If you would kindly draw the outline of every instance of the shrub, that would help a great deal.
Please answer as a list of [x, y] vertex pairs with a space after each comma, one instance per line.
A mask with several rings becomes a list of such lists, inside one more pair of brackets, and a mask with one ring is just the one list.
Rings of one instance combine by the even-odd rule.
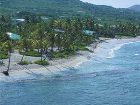
[[3, 52], [4, 53], [0, 53], [0, 59], [7, 59], [9, 57], [8, 54]]
[[24, 65], [29, 65], [31, 63], [27, 61], [23, 61], [17, 64]]
[[52, 57], [55, 58], [66, 58], [75, 54], [75, 51], [71, 50], [64, 50], [66, 51], [54, 52], [53, 51]]
[[62, 52], [54, 52], [53, 54], [53, 58], [65, 58], [67, 56]]
[[20, 52], [21, 55], [31, 56], [36, 57], [41, 57], [41, 54], [36, 51], [30, 51], [26, 52]]
[[42, 60], [37, 60], [39, 61], [35, 61], [34, 63], [40, 65], [46, 66], [49, 65], [49, 62], [45, 60], [40, 61]]
[[80, 45], [79, 50], [84, 51], [89, 51], [89, 49], [84, 46], [81, 46]]

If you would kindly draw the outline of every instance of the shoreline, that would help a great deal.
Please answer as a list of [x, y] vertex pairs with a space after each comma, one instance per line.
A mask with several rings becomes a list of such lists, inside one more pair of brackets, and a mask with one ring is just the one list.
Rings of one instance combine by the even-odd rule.
[[[64, 71], [68, 69], [73, 69], [73, 70], [80, 65], [85, 62], [89, 61], [90, 56], [93, 56], [91, 52], [87, 51], [78, 51], [77, 54], [66, 59], [59, 59], [51, 60], [49, 61], [50, 65], [46, 66], [36, 65], [38, 64], [22, 65], [22, 66], [18, 64], [15, 63], [15, 61], [17, 62], [19, 62], [15, 60], [14, 63], [11, 63], [11, 65], [9, 73], [10, 75], [8, 76], [6, 76], [1, 72], [4, 71], [4, 68], [5, 70], [7, 66], [1, 66], [0, 69], [0, 81], [17, 81], [26, 80], [39, 79], [49, 77], [53, 75], [57, 75], [60, 73], [58, 72]], [[31, 59], [29, 60], [36, 60], [41, 58], [39, 57], [30, 57], [26, 56], [25, 59], [33, 58]], [[11, 57], [13, 60], [16, 55], [17, 56], [17, 54], [13, 53], [15, 54], [12, 54], [14, 57]], [[21, 58], [21, 54], [19, 57], [18, 55], [17, 59]], [[4, 61], [7, 62], [7, 60]], [[92, 45], [91, 47], [93, 47]]]
[[[91, 50], [95, 52], [94, 53], [87, 51], [78, 51], [76, 55], [77, 56], [73, 56], [67, 59], [62, 59], [54, 60], [50, 61], [50, 65], [48, 66], [42, 66], [33, 64], [29, 66], [22, 66], [14, 64], [16, 65], [14, 66], [18, 66], [17, 70], [12, 70], [8, 73], [10, 73], [10, 76], [8, 77], [1, 73], [0, 74], [0, 81], [10, 81], [27, 80], [33, 80], [40, 79], [52, 76], [53, 75], [57, 75], [62, 71], [64, 71], [68, 69], [75, 69], [83, 63], [89, 61], [91, 60], [89, 59], [96, 57], [96, 56], [101, 57], [105, 57], [105, 55], [108, 59], [114, 57], [114, 53], [115, 51], [120, 49], [123, 45], [134, 42], [140, 41], [140, 36], [139, 36], [135, 38], [131, 38], [115, 39], [105, 39], [104, 42], [98, 43], [95, 44], [97, 45], [92, 44], [89, 46], [87, 47]], [[104, 56], [102, 56], [102, 52], [104, 52]], [[0, 67], [1, 70], [3, 68], [1, 67]]]
[[[116, 51], [123, 47], [124, 45], [133, 43], [138, 42], [140, 42], [140, 36], [138, 36], [134, 38], [129, 38], [125, 37], [127, 38], [117, 39], [109, 39], [105, 41], [107, 42], [100, 43], [97, 45], [97, 49], [95, 49], [95, 55], [100, 57], [105, 57], [109, 59], [115, 57], [115, 51]], [[104, 52], [103, 56], [102, 55], [101, 53]]]

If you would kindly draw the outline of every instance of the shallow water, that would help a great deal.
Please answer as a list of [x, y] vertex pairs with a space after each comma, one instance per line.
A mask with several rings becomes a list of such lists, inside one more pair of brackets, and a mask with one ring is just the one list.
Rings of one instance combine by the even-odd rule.
[[83, 64], [79, 67], [76, 69], [67, 70], [55, 75], [52, 75], [52, 77], [41, 80], [35, 81], [21, 81], [6, 83], [8, 82], [0, 82], [0, 105], [140, 105], [140, 49], [140, 42], [136, 42], [138, 43], [133, 43], [127, 44], [121, 47], [121, 48], [114, 52], [114, 56], [110, 57], [109, 58], [102, 53], [103, 56], [100, 56], [96, 55], [96, 57], [90, 61]]

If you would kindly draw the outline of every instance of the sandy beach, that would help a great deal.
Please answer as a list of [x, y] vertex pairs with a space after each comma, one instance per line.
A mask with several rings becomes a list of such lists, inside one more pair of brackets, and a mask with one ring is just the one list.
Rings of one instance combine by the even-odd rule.
[[[133, 38], [129, 38], [125, 37], [127, 38], [117, 39], [108, 39], [104, 42], [103, 43], [99, 43], [97, 46], [97, 49], [95, 49], [95, 55], [97, 55], [99, 57], [105, 57], [109, 59], [110, 58], [114, 57], [115, 55], [115, 51], [119, 50], [122, 46], [130, 43], [139, 42], [140, 40], [140, 36]], [[103, 53], [105, 54], [102, 54]]]
[[[69, 69], [75, 70], [77, 67], [83, 63], [88, 61], [95, 56], [101, 57], [105, 57], [106, 56], [107, 58], [111, 58], [115, 56], [114, 53], [117, 50], [121, 48], [124, 44], [131, 43], [138, 41], [140, 41], [140, 37], [135, 37], [137, 38], [132, 38], [114, 39], [105, 39], [105, 41], [101, 43], [100, 43], [96, 46], [96, 50], [94, 44], [90, 44], [92, 45], [88, 46], [89, 50], [93, 51], [94, 53], [87, 51], [81, 51], [77, 52], [76, 56], [71, 57], [67, 59], [61, 59], [49, 61], [50, 63], [50, 65], [45, 67], [46, 66], [35, 65], [37, 64], [32, 64], [27, 66], [23, 66], [19, 65], [16, 63], [14, 62], [19, 62], [20, 58], [21, 60], [21, 55], [18, 55], [16, 52], [12, 54], [12, 58], [10, 59], [14, 60], [12, 64], [11, 63], [10, 72], [10, 76], [8, 77], [3, 74], [2, 71], [6, 70], [6, 65], [4, 66], [0, 66], [0, 81], [11, 81], [30, 79], [35, 79], [39, 78], [40, 79], [42, 78], [51, 76], [52, 74], [54, 75], [58, 75], [59, 73], [60, 72]], [[25, 59], [27, 59], [31, 61], [34, 61], [39, 59], [41, 58], [31, 57], [25, 57]], [[4, 62], [7, 62], [7, 60], [4, 60]], [[101, 54], [104, 53], [103, 55]]]
[[[81, 64], [87, 61], [92, 57], [94, 53], [92, 53], [88, 51], [78, 51], [76, 55], [68, 58], [66, 59], [57, 59], [51, 60], [49, 61], [50, 65], [46, 66], [43, 66], [35, 64], [24, 65], [22, 66], [18, 64], [17, 64], [20, 60], [22, 56], [23, 55], [19, 55], [15, 50], [15, 52], [11, 54], [11, 64], [9, 73], [10, 75], [9, 77], [5, 76], [2, 72], [7, 69], [8, 59], [4, 60], [5, 65], [1, 66], [0, 67], [0, 81], [11, 81], [21, 80], [34, 79], [48, 77], [52, 75], [55, 75], [60, 74], [58, 73], [67, 69], [73, 69], [73, 70]], [[40, 57], [32, 57], [26, 56], [25, 55], [24, 60], [29, 60], [27, 61], [33, 62], [40, 59]], [[89, 50], [93, 50], [95, 48], [91, 48], [94, 46], [92, 45], [88, 47], [91, 49]]]

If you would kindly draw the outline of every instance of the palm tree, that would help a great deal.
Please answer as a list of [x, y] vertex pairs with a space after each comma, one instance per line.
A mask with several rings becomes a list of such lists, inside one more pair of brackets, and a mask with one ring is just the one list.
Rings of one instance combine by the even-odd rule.
[[33, 32], [33, 36], [32, 37], [34, 36], [35, 37], [31, 39], [34, 39], [37, 43], [35, 44], [38, 44], [38, 50], [40, 50], [41, 57], [41, 61], [43, 61], [43, 43], [45, 36], [45, 28], [43, 23], [37, 25], [37, 30]]
[[47, 31], [49, 38], [51, 50], [52, 53], [54, 48], [55, 42], [55, 38], [54, 25], [54, 20], [51, 20], [49, 24], [50, 27], [48, 29], [48, 33]]
[[32, 24], [27, 23], [23, 26], [18, 27], [18, 33], [22, 35], [22, 39], [20, 41], [20, 47], [19, 51], [20, 49], [22, 53], [23, 50], [23, 55], [21, 59], [20, 63], [22, 63], [26, 52], [28, 52], [31, 47], [31, 41], [29, 40], [30, 34], [31, 27], [30, 29], [31, 25]]
[[11, 56], [12, 48], [11, 41], [9, 39], [7, 42], [7, 48], [9, 57], [8, 64], [7, 71], [3, 71], [3, 73], [7, 76], [9, 76], [10, 65], [11, 61]]

